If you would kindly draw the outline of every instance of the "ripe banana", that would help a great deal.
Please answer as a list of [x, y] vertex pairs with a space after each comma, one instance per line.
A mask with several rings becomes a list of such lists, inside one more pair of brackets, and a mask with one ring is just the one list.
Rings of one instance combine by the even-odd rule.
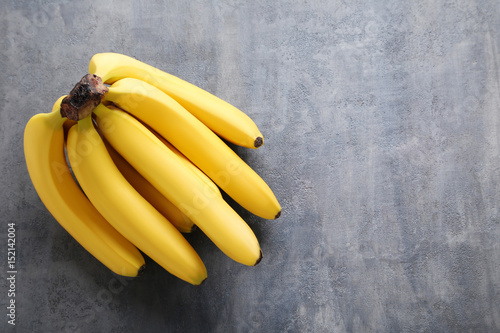
[[[152, 259], [172, 274], [194, 285], [198, 285], [205, 280], [207, 272], [203, 263], [195, 251], [178, 230], [145, 199], [130, 185], [117, 168], [110, 156], [99, 134], [95, 128], [91, 117], [89, 116], [80, 121], [69, 130], [67, 144], [68, 157], [74, 173], [86, 195], [95, 207], [109, 222], [112, 226]], [[139, 149], [149, 150], [148, 146], [144, 146]]]
[[254, 214], [267, 219], [274, 219], [280, 216], [281, 208], [272, 191], [257, 173], [253, 170], [213, 132], [173, 99], [157, 88], [143, 81], [132, 78], [125, 78], [113, 83], [104, 97], [104, 100], [114, 103], [120, 108], [130, 113], [151, 127], [172, 144], [239, 204]]
[[144, 259], [139, 251], [107, 222], [84, 195], [74, 180], [68, 167], [64, 152], [64, 132], [63, 128], [66, 118], [62, 118], [59, 112], [59, 106], [64, 95], [54, 105], [53, 112], [34, 115], [27, 123], [24, 134], [24, 151], [28, 171], [35, 189], [45, 206], [65, 230], [92, 255], [116, 274], [132, 277], [136, 276], [145, 266]]
[[194, 224], [192, 221], [173, 204], [168, 200], [152, 185], [129, 164], [107, 141], [104, 141], [107, 149], [116, 166], [126, 179], [145, 199], [174, 225], [180, 232], [189, 233], [193, 230]]
[[[169, 200], [181, 209], [227, 256], [240, 263], [252, 266], [258, 263], [262, 256], [259, 244], [252, 230], [230, 206], [205, 183], [181, 162], [177, 156], [163, 144], [160, 140], [135, 118], [125, 112], [118, 110], [111, 110], [102, 104], [94, 110], [98, 127], [106, 139], [128, 162], [152, 184]], [[119, 192], [114, 188], [113, 193]], [[97, 159], [102, 161], [102, 157]]]
[[42, 201], [58, 222], [88, 251], [115, 273], [126, 276], [137, 276], [145, 265], [141, 250], [170, 273], [194, 285], [199, 285], [206, 279], [207, 271], [201, 259], [180, 232], [190, 232], [197, 225], [222, 252], [237, 262], [250, 266], [256, 265], [262, 258], [260, 246], [252, 230], [223, 198], [220, 188], [247, 210], [262, 218], [273, 219], [281, 215], [281, 207], [269, 186], [222, 139], [248, 148], [256, 148], [263, 144], [262, 135], [253, 121], [240, 110], [205, 91], [183, 80], [132, 58], [117, 53], [102, 53], [94, 55], [89, 65], [90, 74], [85, 74], [68, 95], [60, 98], [55, 104], [51, 113], [41, 113], [32, 117], [26, 125], [24, 140], [24, 149], [28, 170], [34, 186]]
[[237, 145], [252, 148], [259, 148], [263, 143], [263, 137], [253, 120], [244, 113], [235, 107], [204, 90], [181, 79], [135, 59], [118, 53], [100, 53], [93, 56], [89, 65], [89, 73], [99, 75], [104, 83], [111, 84], [123, 78], [135, 78], [146, 82], [156, 87], [174, 99], [197, 118], [221, 137]]

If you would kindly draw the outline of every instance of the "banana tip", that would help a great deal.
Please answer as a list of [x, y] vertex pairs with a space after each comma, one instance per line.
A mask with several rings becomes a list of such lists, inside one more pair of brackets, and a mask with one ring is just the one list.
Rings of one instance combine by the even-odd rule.
[[261, 146], [262, 146], [264, 141], [262, 137], [261, 138], [260, 136], [256, 138], [254, 142], [254, 147], [257, 148]]
[[198, 284], [196, 285], [199, 286], [201, 285], [206, 281], [207, 277], [206, 277]]
[[259, 257], [255, 263], [254, 266], [255, 266], [260, 263], [263, 257], [263, 254], [261, 249], [260, 254], [260, 256]]
[[146, 265], [145, 264], [141, 266], [138, 271], [137, 276], [137, 277], [141, 276], [144, 272], [146, 268]]
[[275, 215], [275, 219], [279, 218], [281, 215], [281, 210]]

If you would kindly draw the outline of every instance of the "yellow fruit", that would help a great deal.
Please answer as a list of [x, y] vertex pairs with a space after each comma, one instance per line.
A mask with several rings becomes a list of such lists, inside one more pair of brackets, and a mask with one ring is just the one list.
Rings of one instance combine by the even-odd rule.
[[149, 84], [137, 79], [126, 78], [113, 83], [105, 96], [105, 100], [114, 103], [120, 108], [130, 113], [151, 127], [174, 146], [219, 186], [224, 191], [242, 206], [254, 214], [267, 219], [273, 219], [279, 217], [282, 209], [272, 191], [259, 175], [253, 170], [231, 149], [216, 135], [207, 127], [186, 110], [178, 103], [160, 90]]
[[89, 65], [89, 73], [99, 75], [105, 83], [110, 84], [124, 78], [136, 78], [151, 84], [173, 98], [197, 118], [221, 137], [237, 145], [252, 148], [259, 148], [263, 143], [263, 137], [253, 120], [237, 108], [204, 90], [175, 76], [162, 71], [154, 67], [122, 54], [114, 53], [100, 53], [93, 56]]
[[204, 182], [182, 163], [176, 155], [170, 150], [152, 133], [148, 129], [132, 116], [122, 111], [109, 109], [101, 104], [95, 110], [97, 124], [107, 140], [125, 159], [169, 200], [183, 211], [225, 254], [234, 260], [246, 265], [255, 265], [261, 259], [261, 251], [257, 240], [252, 230], [231, 207]]
[[144, 267], [145, 263], [140, 251], [111, 226], [94, 207], [82, 192], [74, 180], [66, 161], [64, 150], [64, 134], [63, 125], [67, 119], [62, 118], [58, 110], [62, 97], [55, 103], [53, 113], [41, 113], [32, 117], [26, 125], [24, 136], [24, 150], [27, 167], [33, 184], [41, 200], [49, 211], [65, 230], [91, 254], [116, 274], [132, 277], [137, 275]]
[[200, 284], [206, 277], [206, 268], [196, 252], [178, 230], [145, 199], [138, 193], [122, 175], [111, 158], [99, 134], [92, 123], [92, 118], [88, 116], [80, 121], [69, 130], [67, 145], [68, 155], [73, 171], [83, 190], [95, 207], [109, 222], [113, 227], [152, 259], [172, 274], [194, 285]]

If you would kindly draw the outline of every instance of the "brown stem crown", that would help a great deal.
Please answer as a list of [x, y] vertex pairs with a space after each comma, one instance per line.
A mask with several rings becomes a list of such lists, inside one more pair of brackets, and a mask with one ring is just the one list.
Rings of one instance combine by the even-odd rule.
[[73, 120], [78, 121], [86, 117], [92, 113], [93, 109], [99, 105], [105, 93], [109, 90], [103, 83], [101, 78], [94, 74], [86, 74], [74, 87], [68, 95], [62, 100], [60, 108], [61, 116]]

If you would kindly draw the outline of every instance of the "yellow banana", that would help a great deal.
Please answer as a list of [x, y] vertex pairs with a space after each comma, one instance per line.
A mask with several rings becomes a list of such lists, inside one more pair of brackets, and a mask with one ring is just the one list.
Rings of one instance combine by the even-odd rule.
[[63, 125], [67, 119], [60, 116], [59, 105], [64, 96], [54, 104], [53, 112], [37, 114], [30, 119], [26, 126], [24, 136], [24, 150], [27, 167], [33, 184], [41, 200], [49, 211], [65, 230], [92, 255], [116, 274], [132, 277], [136, 276], [143, 269], [145, 264], [144, 259], [139, 251], [104, 219], [85, 196], [74, 180], [67, 164], [64, 152], [64, 132]]
[[122, 109], [130, 113], [150, 126], [173, 145], [198, 167], [232, 198], [242, 206], [254, 214], [267, 219], [273, 219], [279, 217], [281, 208], [271, 189], [254, 170], [249, 167], [241, 158], [207, 127], [182, 107], [179, 103], [157, 88], [141, 80], [130, 78], [125, 78], [112, 84], [104, 97], [105, 100], [112, 102]]
[[234, 144], [250, 148], [259, 148], [263, 143], [263, 137], [253, 120], [244, 113], [235, 107], [204, 90], [181, 79], [130, 57], [115, 53], [100, 53], [93, 56], [89, 65], [89, 73], [99, 75], [105, 83], [110, 84], [123, 78], [135, 78], [146, 82], [158, 88], [173, 98], [207, 126], [220, 136]]
[[96, 208], [109, 222], [112, 226], [152, 259], [172, 274], [194, 285], [199, 285], [206, 277], [206, 268], [196, 252], [178, 230], [129, 184], [117, 168], [110, 156], [99, 134], [93, 125], [92, 118], [88, 116], [80, 121], [70, 129], [67, 142], [68, 155], [73, 171], [83, 190]]
[[146, 200], [172, 223], [180, 232], [189, 233], [193, 230], [194, 225], [192, 221], [173, 204], [168, 200], [124, 159], [109, 143], [105, 141], [106, 147], [110, 155], [118, 169], [126, 179]]
[[231, 207], [204, 182], [185, 166], [173, 152], [166, 147], [156, 136], [137, 120], [125, 112], [117, 110], [111, 110], [102, 104], [95, 109], [97, 124], [107, 141], [140, 173], [152, 184], [169, 200], [184, 211], [190, 219], [228, 256], [234, 260], [243, 264], [252, 266], [258, 263], [262, 256], [258, 242], [252, 230]]

